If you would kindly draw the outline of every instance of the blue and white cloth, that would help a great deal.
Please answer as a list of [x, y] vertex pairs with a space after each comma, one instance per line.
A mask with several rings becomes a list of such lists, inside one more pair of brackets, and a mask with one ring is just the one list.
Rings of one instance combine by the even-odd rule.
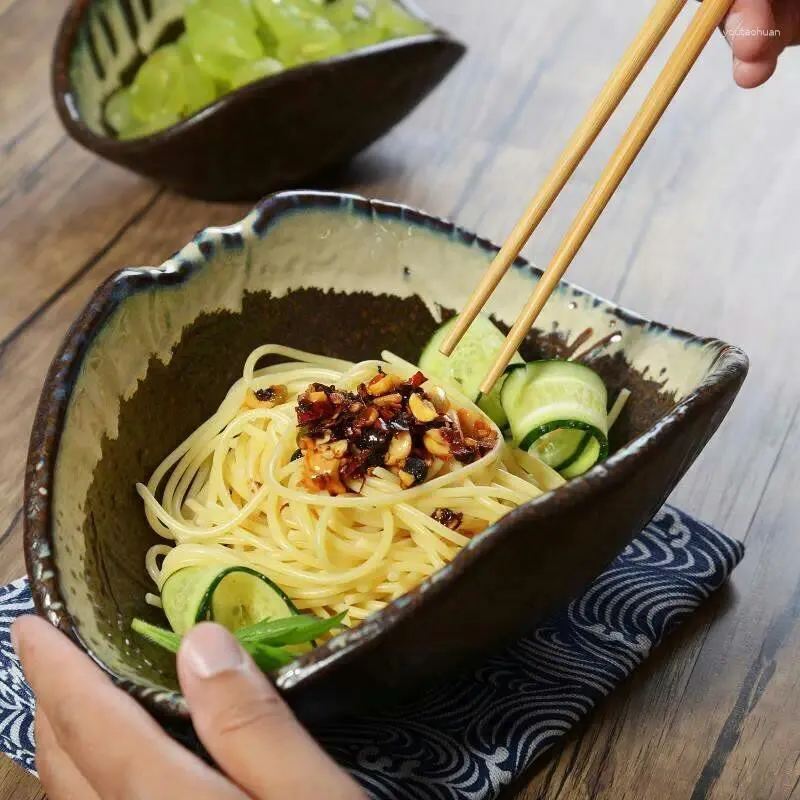
[[[329, 751], [377, 800], [490, 800], [559, 739], [637, 666], [666, 634], [724, 582], [744, 555], [743, 545], [667, 505], [580, 599], [573, 602], [562, 614], [487, 661], [471, 675], [448, 682], [393, 710], [314, 732]], [[9, 626], [15, 617], [33, 608], [26, 580], [19, 580], [0, 590], [0, 749], [30, 772], [35, 770], [33, 731], [34, 698], [25, 681], [9, 639]]]

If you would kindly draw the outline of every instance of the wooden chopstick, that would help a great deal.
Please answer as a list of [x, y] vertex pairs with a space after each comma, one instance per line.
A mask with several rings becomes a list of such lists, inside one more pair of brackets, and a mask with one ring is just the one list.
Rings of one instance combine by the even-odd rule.
[[441, 351], [446, 356], [451, 354], [538, 226], [622, 100], [685, 5], [688, 0], [658, 0], [633, 42], [624, 55], [576, 130], [523, 216], [516, 225], [461, 313], [456, 324], [442, 344]]
[[[676, 47], [597, 183], [560, 245], [525, 307], [506, 338], [504, 347], [481, 387], [482, 393], [490, 392], [527, 335], [550, 295], [554, 290], [652, 132], [705, 46], [732, 6], [734, 0], [705, 0]], [[441, 353], [449, 356], [477, 316], [600, 132], [685, 4], [685, 0], [658, 0], [639, 34], [608, 81], [529, 207], [492, 263], [440, 348]]]
[[508, 336], [500, 355], [481, 386], [481, 392], [490, 392], [527, 335], [550, 295], [554, 290], [652, 132], [701, 52], [732, 6], [732, 0], [705, 0], [676, 47], [584, 205], [581, 209]]

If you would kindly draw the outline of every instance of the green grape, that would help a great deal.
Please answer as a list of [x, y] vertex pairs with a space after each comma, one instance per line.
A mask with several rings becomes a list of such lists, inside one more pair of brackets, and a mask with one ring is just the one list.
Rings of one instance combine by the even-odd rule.
[[124, 131], [119, 134], [119, 139], [133, 139], [151, 135], [174, 125], [180, 121], [180, 119], [177, 114], [163, 113], [152, 117], [147, 121]]
[[146, 123], [157, 116], [167, 114], [179, 115], [185, 105], [185, 97], [182, 76], [183, 64], [179, 49], [174, 45], [166, 45], [154, 51], [140, 68], [135, 77], [130, 90], [131, 107], [133, 114], [140, 123]]
[[344, 40], [348, 51], [353, 51], [368, 47], [381, 42], [385, 38], [382, 30], [370, 24], [359, 23], [349, 27], [343, 33]]
[[178, 39], [175, 43], [181, 57], [184, 62], [194, 64], [194, 56], [189, 41], [188, 34], [184, 33]]
[[283, 0], [254, 0], [254, 7], [260, 18], [277, 42], [281, 43], [286, 40], [301, 39], [308, 26], [309, 18], [313, 18], [313, 14], [309, 14], [307, 9], [293, 3], [288, 3]]
[[277, 52], [278, 40], [272, 29], [259, 18], [259, 26], [257, 30], [257, 34], [263, 46], [266, 56], [274, 58]]
[[105, 109], [105, 117], [108, 124], [116, 133], [120, 134], [129, 129], [134, 127], [137, 123], [131, 107], [131, 103], [130, 90], [126, 88], [121, 88], [111, 95], [106, 102]]
[[377, 0], [375, 11], [375, 24], [393, 37], [402, 37], [430, 33], [429, 25], [411, 15], [392, 0]]
[[254, 0], [255, 9], [277, 43], [276, 58], [288, 66], [294, 66], [346, 52], [346, 46], [342, 37], [329, 20], [314, 11], [308, 0], [303, 3], [293, 0], [292, 4], [283, 0]]
[[[324, 10], [327, 5], [326, 0], [277, 0], [280, 3], [290, 3], [301, 15], [308, 16], [318, 16], [324, 13]], [[271, 1], [276, 2], [275, 0]]]
[[185, 106], [182, 113], [187, 116], [213, 103], [218, 97], [217, 87], [214, 81], [192, 61], [192, 63], [185, 63], [183, 75], [185, 98]]
[[326, 16], [337, 28], [343, 37], [347, 51], [358, 50], [378, 43], [384, 40], [385, 36], [384, 31], [375, 24], [375, 14], [376, 0], [335, 0], [326, 6]]
[[264, 48], [256, 32], [236, 25], [226, 18], [202, 8], [195, 8], [186, 18], [188, 44], [198, 67], [214, 79], [229, 84], [234, 73], [244, 62], [257, 60], [265, 56]]
[[301, 37], [281, 39], [278, 44], [277, 58], [289, 66], [294, 66], [331, 57], [345, 53], [348, 49], [341, 34], [328, 22], [322, 18], [316, 18], [309, 21]]
[[278, 73], [284, 70], [283, 64], [275, 59], [267, 57], [259, 60], [245, 63], [234, 73], [231, 83], [231, 88], [235, 89], [258, 80]]
[[184, 67], [182, 76], [184, 81], [185, 99], [185, 107], [182, 115], [187, 116], [214, 102], [219, 95], [217, 84], [209, 75], [197, 66], [187, 35], [183, 34], [176, 42]]
[[335, 0], [323, 6], [326, 18], [330, 21], [341, 31], [346, 34], [350, 32], [353, 25], [358, 25], [373, 22], [375, 7], [375, 0]]
[[415, 18], [392, 0], [185, 0], [185, 32], [176, 43], [158, 48], [140, 67], [130, 87], [117, 91], [106, 102], [105, 117], [108, 124], [123, 139], [149, 135], [168, 127], [214, 102], [223, 90], [235, 89], [292, 67], [368, 47], [386, 39], [421, 34], [430, 31], [427, 24]]
[[254, 31], [258, 25], [258, 20], [253, 10], [250, 0], [186, 0], [185, 15], [186, 20], [199, 10], [210, 12], [224, 18], [238, 27]]

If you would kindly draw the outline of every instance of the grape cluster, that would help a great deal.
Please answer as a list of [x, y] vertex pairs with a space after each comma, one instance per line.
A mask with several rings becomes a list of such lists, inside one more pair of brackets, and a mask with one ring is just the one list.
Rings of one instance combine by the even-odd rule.
[[392, 39], [426, 33], [430, 30], [425, 23], [412, 16], [392, 0], [186, 0], [184, 15], [185, 31], [176, 42], [157, 48], [139, 68], [131, 84], [116, 91], [105, 103], [106, 124], [119, 138], [127, 139], [145, 136], [166, 128], [193, 114], [225, 94], [246, 84], [296, 66], [338, 55]]

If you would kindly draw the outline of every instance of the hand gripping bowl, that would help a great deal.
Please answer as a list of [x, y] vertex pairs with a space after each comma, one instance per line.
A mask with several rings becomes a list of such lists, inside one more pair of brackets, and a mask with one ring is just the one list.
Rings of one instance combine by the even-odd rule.
[[[103, 109], [108, 96], [131, 79], [132, 71], [156, 47], [179, 36], [184, 0], [74, 0], [61, 23], [52, 66], [52, 85], [56, 110], [70, 136], [95, 154], [192, 197], [208, 200], [255, 200], [270, 191], [296, 185], [351, 158], [399, 123], [442, 81], [465, 52], [465, 47], [439, 28], [432, 27], [430, 33], [394, 40], [291, 69], [235, 90], [185, 120], [151, 136], [128, 140], [115, 139], [103, 128]], [[414, 17], [425, 18], [407, 3], [401, 3]]]
[[[176, 687], [172, 659], [129, 632], [133, 616], [159, 621], [159, 613], [143, 603], [149, 584], [144, 567], [145, 550], [155, 541], [134, 488], [170, 451], [215, 410], [252, 349], [267, 341], [354, 360], [377, 357], [382, 347], [416, 360], [442, 309], [459, 310], [496, 249], [490, 243], [445, 222], [406, 207], [345, 195], [307, 192], [269, 197], [239, 225], [207, 229], [161, 267], [123, 269], [98, 289], [70, 331], [47, 376], [32, 436], [26, 477], [25, 550], [37, 611], [73, 638], [125, 688], [168, 724], [187, 718], [186, 706]], [[582, 477], [515, 510], [491, 528], [475, 537], [450, 565], [361, 625], [276, 672], [275, 683], [302, 719], [312, 723], [392, 701], [481, 658], [543, 620], [582, 591], [649, 521], [721, 423], [745, 377], [748, 360], [738, 348], [649, 321], [564, 282], [551, 298], [527, 344], [528, 357], [562, 355], [587, 328], [605, 342], [592, 363], [613, 392], [627, 385], [634, 393], [614, 431], [611, 457]], [[520, 260], [492, 299], [491, 313], [510, 324], [539, 272]]]

